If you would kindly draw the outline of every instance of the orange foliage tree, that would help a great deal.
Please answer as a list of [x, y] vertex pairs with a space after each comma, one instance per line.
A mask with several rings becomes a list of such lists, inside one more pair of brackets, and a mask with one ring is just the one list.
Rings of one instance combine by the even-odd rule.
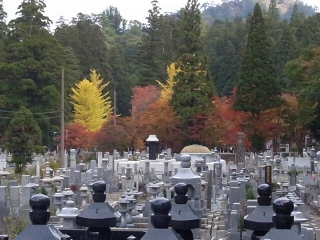
[[147, 110], [150, 105], [158, 100], [160, 96], [160, 91], [157, 87], [153, 85], [148, 85], [150, 86], [140, 87], [134, 87], [133, 90], [133, 95], [131, 99], [132, 108], [131, 110], [131, 114], [134, 120], [135, 119], [139, 119], [140, 116]]
[[188, 139], [193, 143], [201, 144], [206, 146], [210, 148], [213, 148], [221, 145], [225, 128], [225, 124], [223, 123], [222, 118], [215, 113], [214, 108], [209, 112], [199, 113], [191, 119], [192, 125], [189, 129], [189, 135]]
[[128, 135], [129, 137], [128, 139], [129, 143], [128, 148], [129, 146], [129, 150], [134, 151], [138, 149], [140, 150], [145, 148], [145, 145], [143, 139], [144, 136], [140, 134], [140, 129], [137, 125], [136, 121], [134, 121], [132, 117], [126, 117], [124, 118], [119, 118], [119, 120], [117, 123], [122, 126]]
[[180, 127], [180, 120], [175, 114], [172, 108], [169, 103], [169, 100], [163, 100], [161, 99], [150, 105], [147, 111], [140, 117], [139, 124], [142, 133], [146, 138], [150, 134], [154, 134], [157, 136], [161, 143], [162, 148], [170, 147], [176, 152], [180, 150], [182, 146], [184, 139], [183, 132]]
[[245, 147], [252, 150], [257, 150], [252, 148], [252, 136], [258, 136], [264, 140], [264, 144], [267, 141], [272, 140], [277, 143], [281, 135], [286, 129], [286, 122], [284, 118], [284, 115], [287, 110], [287, 105], [283, 105], [279, 107], [263, 111], [257, 116], [253, 118], [249, 113], [234, 110], [232, 107], [233, 106], [236, 94], [236, 89], [234, 89], [230, 98], [220, 98], [216, 96], [214, 99], [216, 117], [220, 118], [223, 123], [224, 132], [222, 142], [229, 145], [235, 146], [237, 142], [237, 132], [244, 132], [246, 137], [244, 143]]
[[112, 118], [108, 118], [110, 120], [105, 122], [100, 130], [94, 134], [94, 139], [93, 143], [98, 150], [101, 151], [107, 151], [112, 152], [115, 148], [119, 151], [127, 151], [129, 146], [130, 146], [130, 138], [129, 134], [125, 130], [124, 126], [119, 124], [115, 125]]
[[[72, 123], [64, 128], [66, 133], [65, 136], [65, 148], [68, 149], [74, 148], [75, 149], [89, 149], [93, 147], [92, 143], [92, 139], [93, 133], [88, 131], [88, 129], [84, 126], [77, 123]], [[58, 139], [59, 141], [60, 143], [60, 139]]]
[[[235, 92], [235, 88], [229, 98], [225, 97], [221, 97], [215, 96], [214, 99], [214, 117], [217, 118], [220, 124], [221, 138], [222, 136], [221, 142], [226, 145], [236, 146], [237, 142], [237, 136], [238, 132], [245, 132], [244, 127], [244, 123], [248, 123], [250, 120], [250, 115], [247, 113], [241, 111], [237, 111], [233, 109], [233, 104], [235, 100], [236, 90]], [[250, 141], [246, 138], [243, 145], [248, 148], [252, 147]]]

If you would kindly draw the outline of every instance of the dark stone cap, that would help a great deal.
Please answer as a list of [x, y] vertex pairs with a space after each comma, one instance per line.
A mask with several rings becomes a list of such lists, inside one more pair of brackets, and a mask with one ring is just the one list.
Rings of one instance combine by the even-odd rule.
[[170, 201], [168, 199], [164, 198], [158, 198], [151, 201], [151, 210], [155, 213], [151, 215], [151, 221], [155, 229], [156, 228], [167, 228], [170, 226], [171, 220], [171, 215], [169, 215], [172, 205]]
[[175, 185], [174, 189], [176, 194], [177, 194], [174, 198], [176, 204], [186, 204], [188, 200], [188, 196], [186, 195], [188, 191], [188, 186], [184, 183], [179, 183]]
[[259, 185], [257, 190], [259, 195], [259, 197], [257, 198], [259, 206], [269, 206], [271, 203], [271, 197], [272, 189], [270, 185], [266, 184], [262, 184], [260, 185]]
[[106, 198], [106, 193], [105, 195], [106, 187], [106, 183], [103, 181], [97, 181], [92, 184], [93, 195], [93, 201], [96, 202], [105, 202]]
[[50, 206], [50, 199], [48, 196], [41, 194], [37, 194], [33, 196], [32, 196], [29, 201], [29, 204], [32, 210], [31, 212], [30, 210], [29, 216], [32, 223], [32, 224], [37, 225], [46, 225], [48, 222], [50, 218], [50, 213], [51, 212], [47, 211]]
[[291, 216], [292, 211], [294, 210], [294, 205], [292, 201], [285, 197], [283, 197], [275, 200], [273, 204], [273, 209], [275, 213], [273, 217], [273, 222], [276, 229], [291, 229], [292, 226], [294, 222], [294, 216]]

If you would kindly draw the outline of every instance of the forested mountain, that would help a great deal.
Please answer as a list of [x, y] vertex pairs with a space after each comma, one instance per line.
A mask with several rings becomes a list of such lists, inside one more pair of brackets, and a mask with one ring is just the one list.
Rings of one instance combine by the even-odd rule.
[[[112, 101], [116, 92], [116, 113], [122, 117], [129, 117], [135, 107], [133, 101], [134, 89], [152, 89], [160, 87], [157, 81], [164, 84], [167, 79], [167, 66], [175, 62], [177, 70], [173, 96], [169, 106], [160, 105], [168, 112], [158, 112], [159, 116], [171, 116], [173, 112], [189, 123], [178, 127], [193, 127], [193, 132], [199, 131], [203, 128], [194, 128], [195, 122], [207, 124], [208, 115], [204, 114], [202, 120], [191, 118], [212, 107], [208, 101], [213, 95], [233, 99], [236, 87], [242, 94], [249, 92], [258, 95], [278, 98], [283, 93], [294, 95], [302, 109], [294, 119], [299, 119], [299, 126], [306, 131], [320, 132], [320, 116], [318, 91], [320, 75], [319, 63], [320, 55], [320, 13], [315, 13], [315, 9], [300, 2], [293, 3], [288, 0], [265, 0], [260, 2], [256, 15], [252, 13], [257, 3], [252, 0], [226, 1], [219, 5], [202, 4], [201, 8], [196, 0], [186, 0], [187, 5], [181, 10], [173, 14], [161, 14], [161, 6], [157, 0], [150, 1], [150, 10], [146, 14], [147, 23], [143, 24], [137, 21], [128, 21], [122, 17], [117, 8], [112, 6], [98, 13], [90, 15], [80, 13], [71, 20], [60, 19], [54, 32], [50, 31], [52, 22], [44, 13], [46, 6], [43, 0], [22, 0], [16, 18], [6, 23], [6, 14], [0, 1], [0, 111], [1, 116], [0, 133], [3, 138], [12, 116], [22, 107], [27, 107], [32, 113], [42, 132], [42, 145], [50, 146], [53, 140], [52, 133], [59, 130], [60, 106], [61, 68], [65, 68], [66, 106], [66, 120], [72, 122], [74, 113], [69, 97], [73, 86], [84, 78], [89, 78], [91, 70], [96, 70], [104, 80], [103, 84], [109, 83], [104, 93], [108, 92]], [[256, 110], [236, 97], [235, 102], [236, 109], [258, 115], [270, 107], [276, 107], [278, 103], [264, 106], [266, 99], [259, 102], [261, 108]], [[155, 94], [146, 90], [141, 97], [152, 103], [150, 95]], [[256, 26], [260, 35], [252, 30], [255, 17], [263, 24]], [[260, 82], [253, 82], [241, 89], [238, 83], [247, 83], [254, 78], [259, 78]], [[293, 126], [290, 133], [284, 133], [280, 136], [289, 136], [293, 132], [297, 132], [297, 127]], [[190, 94], [191, 89], [196, 89], [198, 94]], [[286, 115], [286, 121], [290, 120], [292, 125], [293, 120]], [[254, 93], [252, 88], [262, 88]], [[129, 135], [139, 134], [132, 131]], [[262, 50], [258, 55], [256, 50]], [[264, 80], [267, 84], [262, 86]], [[320, 139], [320, 133], [316, 137]], [[210, 135], [208, 139], [214, 138]], [[221, 139], [216, 142], [221, 143]]]
[[[215, 4], [205, 3], [201, 5], [203, 21], [212, 23], [217, 19], [221, 20], [225, 20], [232, 21], [238, 17], [245, 18], [252, 13], [256, 2], [260, 4], [262, 10], [267, 11], [269, 7], [270, 1], [268, 0], [258, 0], [260, 1], [252, 0], [238, 0], [232, 1], [225, 0], [220, 4]], [[316, 13], [315, 7], [305, 4], [301, 1], [287, 0], [277, 0], [276, 3], [279, 14], [280, 19], [285, 20], [289, 20], [292, 14], [293, 8], [296, 3], [297, 5], [301, 13], [302, 13], [306, 16], [311, 16]]]

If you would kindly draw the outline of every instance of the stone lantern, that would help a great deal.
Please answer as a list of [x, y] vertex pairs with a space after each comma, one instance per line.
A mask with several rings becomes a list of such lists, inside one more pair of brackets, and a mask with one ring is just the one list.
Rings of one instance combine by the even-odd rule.
[[73, 201], [67, 201], [65, 206], [57, 216], [61, 218], [63, 218], [63, 228], [66, 229], [79, 229], [80, 227], [76, 225], [76, 218], [79, 214], [80, 213], [79, 209], [74, 206], [75, 205]]
[[127, 224], [131, 225], [133, 222], [132, 215], [133, 217], [132, 211], [134, 210], [135, 206], [135, 205], [137, 201], [133, 195], [129, 195], [128, 194], [127, 199], [129, 203], [127, 207], [128, 209], [128, 211], [125, 217], [126, 219]]
[[86, 172], [87, 168], [86, 170], [86, 165], [84, 164], [82, 160], [81, 161], [79, 165], [78, 164], [80, 172]]
[[64, 196], [59, 189], [58, 189], [56, 193], [53, 195], [54, 201], [54, 205], [55, 205], [57, 209], [56, 210], [56, 215], [58, 215], [60, 213], [62, 204], [63, 204], [62, 200]]
[[188, 200], [194, 200], [195, 208], [200, 212], [196, 214], [201, 214], [200, 208], [201, 202], [200, 204], [201, 188], [201, 180], [200, 176], [194, 173], [191, 168], [191, 156], [187, 154], [184, 154], [180, 156], [181, 163], [181, 167], [177, 173], [178, 174], [176, 174], [170, 178], [171, 184], [174, 185], [182, 182], [186, 183], [188, 187], [188, 191], [187, 196], [188, 196]]
[[153, 183], [149, 186], [150, 194], [153, 196], [150, 198], [154, 199], [157, 198], [158, 192], [159, 194], [159, 189], [160, 189], [159, 185], [155, 183]]
[[32, 196], [36, 194], [37, 194], [38, 186], [39, 185], [35, 183], [35, 177], [33, 176], [30, 177], [30, 182], [25, 186], [30, 188], [30, 196]]
[[46, 188], [51, 188], [51, 184], [53, 180], [50, 176], [50, 172], [48, 171], [46, 171], [45, 176], [42, 180], [41, 178], [42, 184], [43, 182], [43, 187]]
[[102, 158], [102, 166], [104, 170], [108, 170], [108, 165], [109, 161], [108, 158]]
[[149, 136], [146, 140], [147, 144], [148, 142], [149, 152], [149, 160], [156, 160], [157, 156], [156, 156], [158, 148], [159, 141], [157, 137], [155, 136], [157, 135], [149, 135]]
[[137, 199], [138, 199], [138, 195], [139, 197], [142, 193], [143, 192], [138, 192], [138, 190], [134, 187], [133, 186], [130, 192], [130, 195], [132, 195]]
[[122, 195], [120, 199], [119, 198], [119, 202], [120, 208], [119, 206], [119, 211], [121, 215], [121, 222], [119, 226], [121, 228], [125, 228], [127, 227], [126, 216], [127, 211], [128, 213], [128, 208], [129, 202], [126, 197], [125, 195]]
[[55, 176], [53, 178], [53, 184], [57, 189], [62, 190], [63, 177], [61, 177], [60, 169], [59, 171], [58, 169], [55, 173]]
[[82, 198], [82, 202], [81, 207], [83, 208], [88, 204], [87, 201], [89, 194], [89, 189], [84, 183], [82, 187], [80, 187], [79, 191], [80, 189], [80, 195]]
[[65, 205], [67, 201], [71, 201], [72, 199], [73, 194], [74, 194], [70, 188], [64, 188], [66, 189], [62, 192], [63, 196], [62, 201], [64, 205]]
[[9, 172], [6, 171], [6, 167], [5, 169], [4, 167], [2, 171], [0, 171], [1, 179], [1, 186], [7, 186], [8, 180], [8, 178]]
[[200, 158], [196, 158], [198, 159], [195, 159], [196, 172], [200, 173], [201, 172], [202, 172], [203, 167], [204, 163], [204, 159]]
[[65, 240], [70, 238], [70, 236], [63, 234], [51, 224], [47, 224], [50, 218], [50, 213], [48, 209], [50, 205], [50, 199], [48, 196], [40, 194], [33, 195], [29, 201], [29, 204], [32, 210], [30, 211], [29, 215], [32, 225], [28, 225], [19, 235], [14, 238], [14, 240], [34, 240], [36, 239]]
[[54, 169], [50, 168], [49, 164], [50, 165], [49, 161], [46, 161], [45, 165], [46, 165], [45, 171], [47, 172], [47, 170], [50, 174], [50, 177], [53, 172], [53, 170]]
[[273, 175], [276, 176], [280, 173], [280, 171], [276, 166], [273, 170]]
[[82, 211], [80, 213], [76, 218], [76, 225], [81, 226], [87, 227], [86, 240], [93, 240], [97, 239], [102, 240], [112, 240], [112, 235], [110, 227], [116, 227], [116, 219], [117, 215], [112, 207], [106, 202], [105, 203], [106, 197], [105, 191], [106, 191], [106, 183], [102, 181], [98, 181], [93, 184], [93, 202]]
[[283, 195], [286, 196], [289, 192], [289, 184], [287, 183], [283, 183], [281, 187], [282, 187]]

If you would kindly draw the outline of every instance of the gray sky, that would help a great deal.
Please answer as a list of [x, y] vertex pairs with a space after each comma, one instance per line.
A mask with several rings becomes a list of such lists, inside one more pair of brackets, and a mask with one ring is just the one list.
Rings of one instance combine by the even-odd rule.
[[[148, 10], [151, 6], [151, 0], [44, 0], [47, 6], [46, 11], [47, 16], [53, 21], [54, 25], [57, 20], [60, 16], [64, 16], [65, 19], [71, 19], [72, 17], [76, 17], [77, 13], [81, 12], [85, 14], [99, 13], [106, 9], [109, 5], [117, 7], [123, 17], [127, 20], [137, 20], [141, 22], [146, 22], [145, 18], [148, 16]], [[185, 6], [188, 0], [158, 0], [159, 5], [162, 9], [162, 12], [174, 12]], [[13, 19], [16, 11], [22, 0], [3, 0], [4, 8], [8, 15], [9, 19]], [[316, 5], [320, 6], [319, 0], [304, 0], [304, 2], [310, 5]], [[211, 0], [199, 0], [200, 4], [207, 2], [211, 2]], [[219, 0], [215, 0], [214, 2], [219, 2]]]
[[[102, 12], [104, 10], [109, 6], [117, 7], [123, 17], [127, 20], [138, 20], [142, 22], [146, 22], [145, 18], [148, 16], [148, 11], [151, 7], [151, 0], [44, 0], [47, 6], [46, 13], [54, 23], [61, 16], [67, 19], [71, 19], [72, 17], [76, 17], [77, 13], [81, 12], [85, 14], [98, 13]], [[159, 5], [162, 9], [162, 12], [174, 12], [185, 6], [188, 0], [159, 0]], [[13, 18], [16, 11], [22, 0], [3, 0], [4, 8], [8, 15], [9, 19]], [[204, 0], [203, 1], [199, 1], [200, 3], [205, 2], [211, 2]]]

